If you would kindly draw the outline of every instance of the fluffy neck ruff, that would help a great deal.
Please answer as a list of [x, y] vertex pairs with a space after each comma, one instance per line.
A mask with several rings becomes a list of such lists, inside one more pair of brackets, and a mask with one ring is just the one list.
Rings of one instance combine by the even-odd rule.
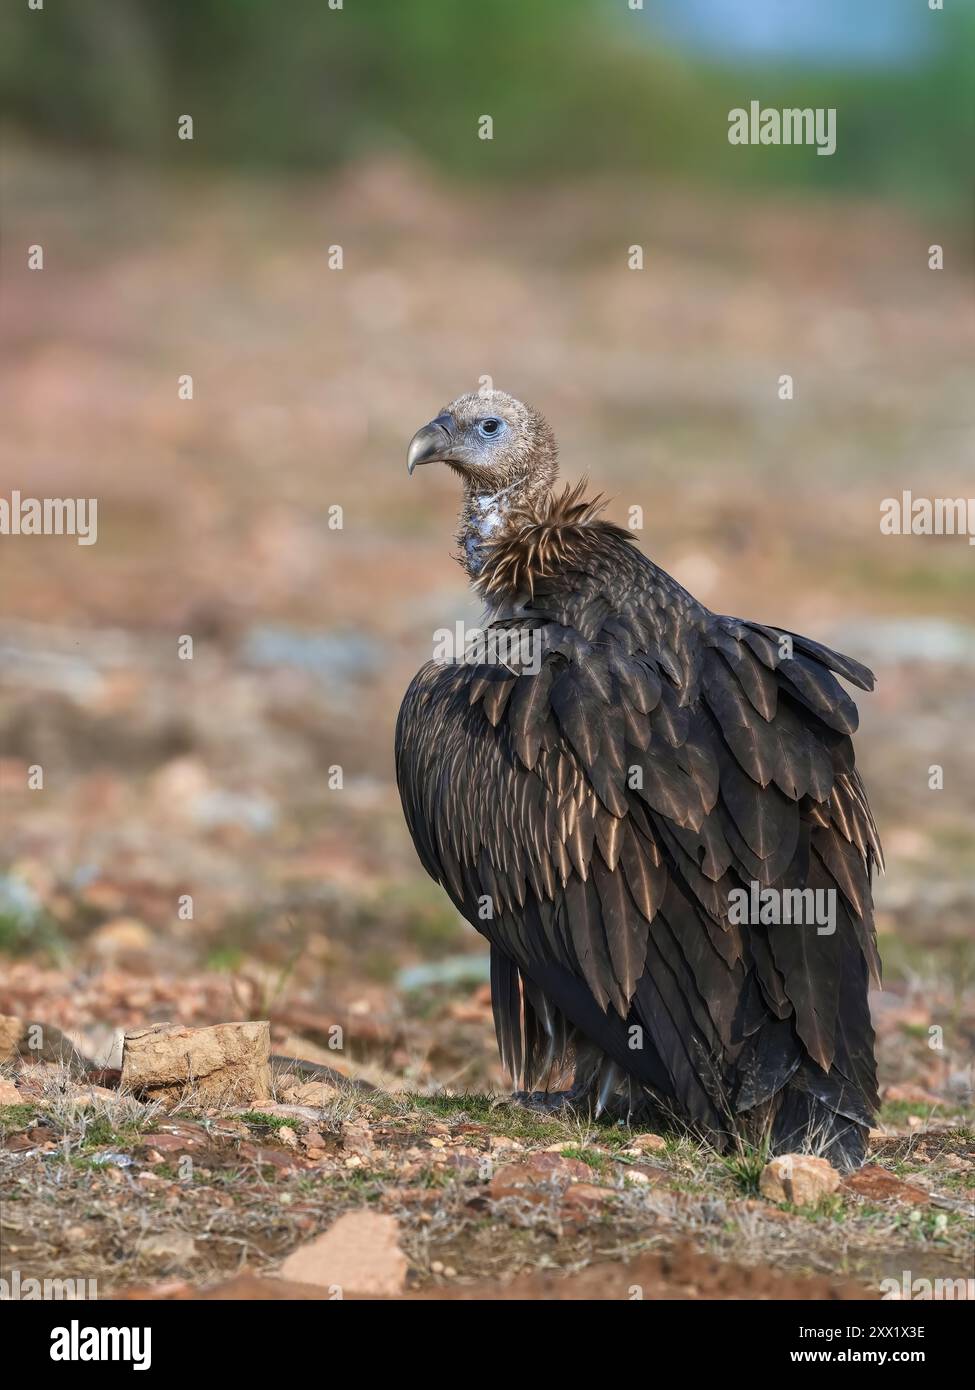
[[565, 570], [584, 563], [608, 542], [613, 547], [634, 541], [633, 533], [599, 518], [606, 501], [600, 496], [585, 498], [586, 479], [557, 495], [547, 488], [529, 496], [513, 494], [510, 501], [499, 494], [480, 503], [470, 518], [475, 532], [461, 531], [461, 545], [471, 539], [471, 549], [459, 557], [479, 593], [491, 603], [532, 600], [537, 590]]

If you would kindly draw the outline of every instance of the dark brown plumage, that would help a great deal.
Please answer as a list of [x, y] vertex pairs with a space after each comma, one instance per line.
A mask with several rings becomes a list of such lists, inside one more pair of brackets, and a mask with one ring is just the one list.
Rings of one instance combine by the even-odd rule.
[[[461, 397], [414, 437], [408, 463], [445, 462], [463, 478], [460, 559], [489, 608], [489, 631], [527, 633], [531, 659], [424, 665], [405, 694], [396, 733], [397, 775], [406, 818], [422, 863], [491, 946], [493, 1007], [502, 1060], [522, 1089], [557, 1087], [574, 1067], [569, 1100], [637, 1118], [664, 1111], [724, 1144], [737, 1135], [770, 1142], [774, 1152], [810, 1148], [842, 1167], [859, 1165], [878, 1102], [867, 988], [880, 972], [872, 920], [871, 878], [882, 852], [851, 747], [857, 708], [832, 673], [870, 690], [874, 680], [867, 668], [804, 637], [712, 613], [637, 549], [630, 533], [604, 520], [580, 487], [555, 495], [556, 443], [541, 416], [501, 392]], [[833, 907], [833, 922], [772, 922], [732, 909], [735, 896], [767, 890], [817, 889]]]

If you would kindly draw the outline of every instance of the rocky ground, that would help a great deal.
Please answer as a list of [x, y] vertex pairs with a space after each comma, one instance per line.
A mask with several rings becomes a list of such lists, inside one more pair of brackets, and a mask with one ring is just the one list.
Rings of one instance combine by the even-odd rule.
[[[456, 1297], [592, 1297], [592, 1280], [553, 1286], [554, 1275], [598, 1274], [606, 1298], [649, 1279], [647, 1297], [877, 1297], [892, 1279], [967, 1279], [971, 1271], [975, 1192], [975, 1118], [965, 1073], [928, 1045], [933, 1019], [947, 1019], [965, 1037], [975, 1025], [972, 993], [945, 981], [898, 980], [874, 1000], [885, 1102], [866, 1168], [836, 1184], [816, 1171], [803, 1186], [769, 1186], [761, 1151], [718, 1154], [677, 1128], [650, 1135], [577, 1115], [540, 1113], [509, 1098], [495, 1060], [487, 985], [406, 974], [397, 985], [321, 988], [319, 971], [310, 985], [253, 963], [170, 978], [151, 966], [152, 947], [130, 918], [91, 931], [93, 955], [85, 966], [8, 962], [0, 995], [0, 1009], [24, 1011], [3, 1030], [10, 1057], [0, 1084], [0, 1171], [5, 1272], [96, 1279], [99, 1289], [173, 1298], [216, 1287], [239, 1297], [280, 1296], [244, 1274], [304, 1284], [310, 1298], [340, 1282], [350, 1295], [399, 1292]], [[261, 1014], [270, 1017], [271, 1084], [260, 1100], [243, 1103], [140, 1091], [120, 1072], [122, 1031], [176, 1018], [191, 1028]], [[315, 1240], [345, 1214], [366, 1211], [392, 1219], [354, 1240], [354, 1256], [337, 1267], [329, 1249], [316, 1256]], [[310, 1263], [295, 1280], [287, 1263], [308, 1245]]]
[[[956, 1278], [971, 1274], [975, 1004], [971, 549], [961, 537], [882, 537], [879, 502], [904, 487], [935, 497], [970, 492], [963, 387], [975, 338], [970, 275], [954, 257], [934, 276], [922, 251], [951, 232], [875, 206], [720, 202], [690, 192], [606, 184], [504, 193], [447, 190], [412, 165], [367, 163], [326, 183], [163, 179], [9, 145], [3, 174], [11, 239], [48, 245], [44, 275], [6, 269], [3, 477], [26, 494], [98, 496], [98, 545], [27, 536], [0, 540], [0, 1015], [40, 1024], [48, 1044], [7, 1062], [2, 1087], [3, 1271], [97, 1278], [99, 1288], [183, 1295], [230, 1282], [245, 1297], [296, 1284], [322, 1292], [318, 1239], [350, 1213], [386, 1218], [345, 1242], [374, 1255], [351, 1279], [420, 1296], [629, 1296], [810, 1296], [879, 1289], [884, 1278]], [[455, 498], [447, 478], [405, 476], [404, 447], [413, 429], [483, 373], [543, 406], [559, 430], [567, 478], [590, 470], [620, 521], [642, 506], [645, 547], [711, 606], [810, 633], [875, 666], [879, 689], [863, 699], [859, 755], [889, 857], [876, 897], [886, 988], [873, 999], [885, 1103], [866, 1172], [803, 1204], [761, 1192], [762, 1154], [717, 1155], [677, 1132], [649, 1136], [512, 1106], [495, 1057], [482, 944], [421, 872], [402, 823], [390, 765], [396, 704], [439, 627], [478, 619], [450, 556]], [[278, 1065], [270, 1098], [250, 1107], [146, 1104], [118, 1090], [121, 1034], [155, 1023], [209, 1024], [269, 1019], [273, 1053], [333, 1069], [326, 1083]], [[646, 271], [625, 270], [627, 246], [646, 242]], [[776, 398], [779, 373], [795, 374], [795, 401]], [[331, 243], [345, 245], [344, 272], [326, 270]], [[194, 400], [176, 397], [182, 373], [194, 375]], [[309, 1247], [297, 1281], [285, 1262]]]

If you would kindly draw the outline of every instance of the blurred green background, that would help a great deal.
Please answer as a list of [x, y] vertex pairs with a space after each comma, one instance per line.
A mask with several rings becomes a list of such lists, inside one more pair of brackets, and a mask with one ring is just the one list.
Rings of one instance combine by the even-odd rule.
[[[929, 11], [924, 0], [819, 0], [649, 0], [637, 10], [626, 0], [348, 0], [337, 10], [324, 0], [90, 0], [78, 5], [49, 0], [42, 13], [21, 4], [5, 7], [0, 54], [4, 114], [23, 127], [68, 144], [166, 160], [184, 157], [174, 140], [174, 113], [191, 113], [198, 129], [191, 155], [201, 161], [261, 169], [322, 169], [383, 149], [411, 149], [460, 178], [543, 179], [595, 169], [676, 174], [683, 178], [884, 193], [960, 207], [970, 198], [975, 98], [975, 9], [969, 0], [949, 0], [943, 11]], [[834, 106], [843, 113], [836, 156], [796, 161], [784, 150], [732, 150], [720, 138], [728, 110], [754, 95], [770, 106]], [[473, 120], [483, 112], [493, 115], [499, 138], [475, 159], [470, 138]]]

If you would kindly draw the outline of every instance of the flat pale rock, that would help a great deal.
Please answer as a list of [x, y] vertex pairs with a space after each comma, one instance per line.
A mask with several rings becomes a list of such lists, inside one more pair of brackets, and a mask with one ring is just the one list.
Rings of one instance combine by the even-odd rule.
[[620, 1175], [628, 1181], [638, 1185], [659, 1188], [668, 1188], [673, 1186], [673, 1175], [671, 1170], [662, 1166], [637, 1163], [638, 1164], [628, 1164], [620, 1169]]
[[24, 1098], [13, 1083], [8, 1080], [0, 1078], [0, 1106], [6, 1106], [17, 1105], [24, 1102]]
[[408, 1266], [407, 1261], [399, 1245], [399, 1225], [394, 1217], [366, 1211], [343, 1214], [326, 1232], [291, 1253], [280, 1268], [280, 1278], [296, 1283], [338, 1290], [343, 1293], [377, 1296], [396, 1296], [404, 1290]]
[[775, 1157], [766, 1166], [762, 1172], [759, 1185], [761, 1194], [771, 1201], [788, 1202], [800, 1207], [813, 1206], [824, 1197], [834, 1192], [839, 1185], [840, 1175], [826, 1159], [803, 1154], [787, 1154]]
[[197, 1104], [220, 1105], [245, 1103], [259, 1105], [271, 1099], [270, 1033], [268, 1021], [226, 1023], [200, 1028], [163, 1024], [125, 1034], [120, 1085], [145, 1101], [157, 1100], [169, 1107], [189, 1098]]
[[320, 1109], [333, 1104], [341, 1094], [337, 1088], [326, 1082], [316, 1081], [307, 1081], [286, 1087], [282, 1093], [285, 1100], [301, 1106]]
[[666, 1141], [661, 1135], [646, 1133], [634, 1135], [630, 1142], [628, 1147], [643, 1152], [664, 1152], [667, 1147]]
[[[261, 1105], [260, 1114], [275, 1118], [291, 1118], [299, 1122], [305, 1122], [309, 1123], [321, 1121], [321, 1114], [319, 1109], [312, 1106], [277, 1102], [266, 1102]], [[252, 1107], [248, 1105], [239, 1105], [225, 1113], [231, 1116], [251, 1113]]]
[[101, 1102], [117, 1103], [119, 1099], [119, 1091], [94, 1084], [87, 1085], [79, 1083], [71, 1086], [61, 1097], [61, 1102], [75, 1109], [85, 1109], [90, 1108]]
[[17, 1017], [4, 1015], [0, 1015], [0, 1061], [7, 1061], [17, 1056], [18, 1052], [18, 1044], [24, 1030], [24, 1021]]

